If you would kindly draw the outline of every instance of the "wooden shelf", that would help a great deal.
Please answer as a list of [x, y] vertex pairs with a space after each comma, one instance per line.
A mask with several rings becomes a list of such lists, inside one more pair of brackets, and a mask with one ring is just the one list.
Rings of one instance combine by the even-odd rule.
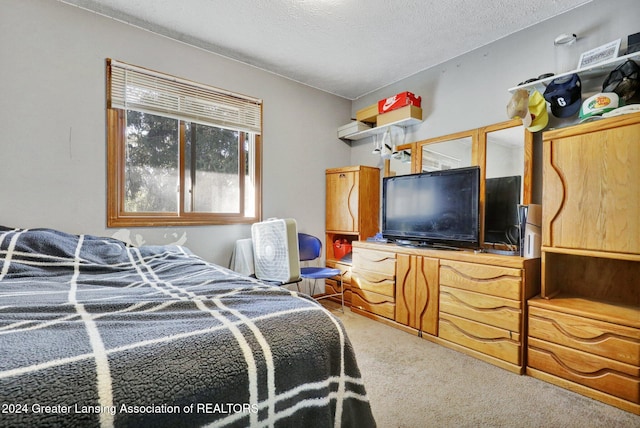
[[598, 251], [577, 249], [556, 247], [551, 247], [543, 246], [541, 251], [548, 253], [572, 255], [579, 256], [588, 257], [607, 258], [619, 260], [633, 261], [640, 262], [640, 255], [636, 254], [613, 252]]

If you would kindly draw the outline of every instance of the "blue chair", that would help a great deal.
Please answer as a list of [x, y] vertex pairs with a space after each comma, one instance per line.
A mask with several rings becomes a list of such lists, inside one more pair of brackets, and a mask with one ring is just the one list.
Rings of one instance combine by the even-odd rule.
[[[313, 296], [315, 291], [316, 281], [320, 279], [324, 280], [339, 276], [340, 280], [339, 293], [329, 294], [325, 294], [319, 297], [315, 297], [316, 300], [332, 297], [340, 296], [342, 312], [344, 313], [344, 301], [343, 272], [339, 269], [324, 267], [305, 266], [300, 268], [300, 277], [303, 279], [313, 280], [312, 286], [310, 294]], [[298, 233], [299, 259], [301, 262], [317, 260], [321, 255], [322, 251], [322, 244], [319, 238], [305, 233]]]

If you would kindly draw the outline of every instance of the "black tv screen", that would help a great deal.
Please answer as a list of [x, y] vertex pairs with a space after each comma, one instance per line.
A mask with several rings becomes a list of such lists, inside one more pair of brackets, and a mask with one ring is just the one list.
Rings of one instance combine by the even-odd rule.
[[521, 176], [508, 176], [506, 177], [490, 178], [485, 180], [485, 219], [484, 242], [509, 244], [514, 245], [519, 245], [519, 232], [518, 205], [520, 204], [521, 184]]
[[401, 244], [424, 246], [445, 246], [479, 248], [479, 201], [480, 171], [478, 167], [461, 168], [383, 178], [382, 234], [386, 238]]

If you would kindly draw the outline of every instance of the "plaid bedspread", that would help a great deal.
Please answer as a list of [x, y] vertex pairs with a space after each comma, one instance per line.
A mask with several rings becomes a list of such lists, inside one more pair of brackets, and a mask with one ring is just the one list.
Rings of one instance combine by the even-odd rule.
[[280, 287], [272, 286], [209, 263], [180, 246], [153, 246], [131, 247], [115, 239], [84, 235], [72, 235], [49, 229], [0, 229], [0, 426], [5, 427], [144, 427], [218, 426], [285, 427], [375, 426], [354, 353], [340, 321], [312, 299]]

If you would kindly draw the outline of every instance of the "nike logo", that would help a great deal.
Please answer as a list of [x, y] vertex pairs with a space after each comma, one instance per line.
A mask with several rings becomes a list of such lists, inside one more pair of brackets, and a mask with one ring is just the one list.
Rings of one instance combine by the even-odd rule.
[[388, 110], [389, 108], [393, 106], [393, 104], [397, 102], [397, 95], [386, 99], [382, 109], [384, 111]]

